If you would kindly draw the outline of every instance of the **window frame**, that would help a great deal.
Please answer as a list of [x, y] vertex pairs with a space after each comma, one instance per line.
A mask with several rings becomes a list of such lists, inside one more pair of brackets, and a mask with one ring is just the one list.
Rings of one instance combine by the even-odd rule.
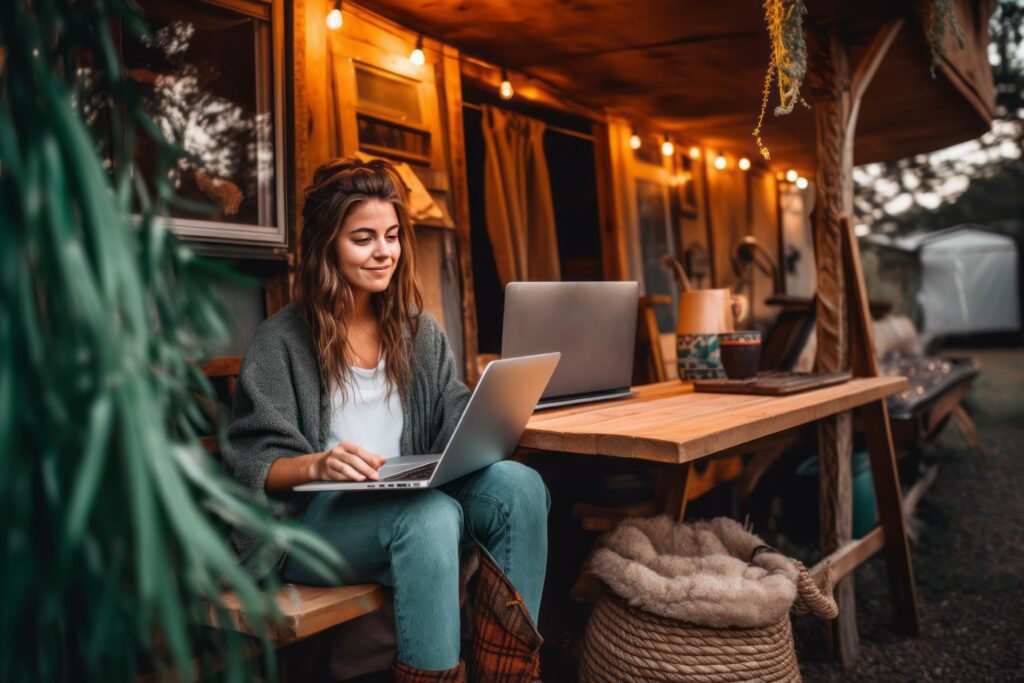
[[[254, 73], [257, 77], [257, 100], [268, 99], [274, 122], [272, 135], [266, 141], [270, 143], [274, 156], [274, 175], [272, 183], [259, 181], [260, 193], [257, 200], [261, 215], [271, 196], [274, 200], [273, 222], [268, 225], [165, 216], [159, 218], [162, 224], [183, 240], [207, 243], [214, 252], [218, 245], [280, 248], [288, 246], [287, 175], [285, 159], [287, 155], [287, 126], [285, 94], [284, 0], [191, 0], [197, 4], [213, 6], [268, 21], [268, 46], [258, 45], [254, 55]], [[269, 82], [269, 91], [260, 92], [262, 82]]]

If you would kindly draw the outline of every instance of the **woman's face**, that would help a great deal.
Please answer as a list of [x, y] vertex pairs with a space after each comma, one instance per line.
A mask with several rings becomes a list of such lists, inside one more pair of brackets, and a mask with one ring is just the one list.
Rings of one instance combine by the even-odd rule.
[[386, 290], [396, 269], [401, 253], [399, 237], [400, 226], [394, 206], [389, 202], [373, 199], [361, 203], [349, 212], [343, 224], [336, 246], [342, 274], [353, 288], [370, 293], [377, 293]]

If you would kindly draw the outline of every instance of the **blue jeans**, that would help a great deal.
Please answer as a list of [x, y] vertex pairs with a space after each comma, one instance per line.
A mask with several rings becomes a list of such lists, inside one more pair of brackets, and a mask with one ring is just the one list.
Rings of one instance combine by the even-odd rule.
[[[343, 584], [373, 582], [393, 588], [399, 661], [407, 665], [425, 670], [444, 670], [458, 665], [460, 645], [459, 572], [459, 545], [472, 539], [485, 549], [517, 588], [535, 622], [538, 616], [547, 558], [547, 515], [551, 500], [546, 487], [536, 471], [517, 462], [502, 461], [435, 489], [393, 493], [327, 492], [314, 494], [301, 523], [322, 535], [343, 557]], [[289, 556], [281, 573], [286, 581], [323, 586], [324, 583], [300, 563]]]

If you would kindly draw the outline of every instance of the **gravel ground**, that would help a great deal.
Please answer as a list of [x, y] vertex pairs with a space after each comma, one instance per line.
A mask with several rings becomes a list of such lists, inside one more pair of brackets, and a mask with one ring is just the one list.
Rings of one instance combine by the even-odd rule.
[[971, 452], [951, 425], [924, 450], [925, 459], [941, 463], [937, 478], [918, 507], [912, 529], [917, 537], [912, 546], [921, 624], [920, 634], [913, 638], [894, 635], [883, 559], [878, 555], [856, 572], [857, 609], [862, 652], [855, 666], [848, 671], [827, 657], [820, 627], [800, 618], [795, 628], [802, 672], [806, 681], [1024, 681], [1024, 493], [1024, 349], [963, 351], [980, 359], [983, 368], [967, 404], [988, 452], [982, 456]]

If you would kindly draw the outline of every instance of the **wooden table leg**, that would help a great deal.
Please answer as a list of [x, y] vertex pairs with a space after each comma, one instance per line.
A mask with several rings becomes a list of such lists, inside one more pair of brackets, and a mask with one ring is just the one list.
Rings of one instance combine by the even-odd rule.
[[663, 490], [662, 494], [663, 504], [663, 512], [676, 521], [682, 521], [684, 516], [688, 498], [688, 486], [691, 480], [690, 473], [694, 463], [688, 463], [681, 465], [672, 465], [665, 468], [663, 472]]
[[951, 417], [954, 424], [970, 447], [979, 455], [985, 455], [985, 450], [984, 445], [980, 438], [974, 421], [966, 411], [962, 405], [958, 404], [951, 412]]
[[919, 627], [916, 599], [916, 590], [903, 515], [902, 498], [886, 402], [882, 400], [865, 405], [862, 409], [862, 418], [870, 455], [875, 492], [881, 525], [884, 531], [885, 543], [884, 550], [897, 630], [908, 635], [916, 635]]
[[[819, 443], [820, 540], [822, 554], [827, 555], [852, 540], [852, 412], [846, 411], [818, 421]], [[859, 653], [859, 645], [853, 575], [840, 579], [835, 586], [835, 598], [840, 611], [836, 621], [826, 623], [829, 642], [835, 654], [845, 667], [851, 667], [855, 662]]]

